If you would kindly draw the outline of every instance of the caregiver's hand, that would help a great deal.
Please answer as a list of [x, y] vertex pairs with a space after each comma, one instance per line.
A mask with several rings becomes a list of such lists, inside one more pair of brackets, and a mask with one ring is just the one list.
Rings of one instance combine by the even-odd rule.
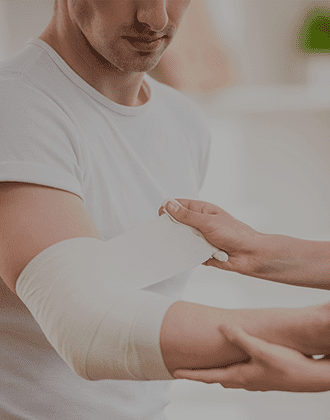
[[203, 370], [178, 370], [174, 372], [174, 377], [178, 379], [185, 379], [209, 383], [219, 383], [226, 388], [239, 388], [251, 391], [272, 391], [270, 390], [297, 392], [320, 392], [330, 390], [330, 361], [325, 359], [317, 360], [306, 357], [297, 351], [283, 346], [272, 344], [258, 338], [249, 335], [241, 329], [235, 328], [223, 328], [223, 331], [231, 342], [239, 347], [247, 353], [250, 357], [250, 361], [246, 363], [238, 363], [224, 368]]
[[[210, 203], [186, 199], [176, 199], [181, 205], [176, 212], [166, 202], [166, 211], [179, 222], [198, 229], [212, 245], [226, 252], [229, 258], [227, 262], [221, 262], [213, 258], [203, 264], [262, 279], [305, 287], [310, 287], [330, 290], [330, 241], [319, 241], [296, 238], [284, 235], [259, 233], [247, 225], [239, 221], [220, 208]], [[163, 208], [161, 207], [159, 212], [161, 216]]]
[[[218, 268], [252, 276], [258, 268], [263, 257], [263, 249], [261, 242], [263, 235], [245, 224], [236, 219], [219, 207], [212, 204], [201, 201], [182, 199], [176, 199], [184, 207], [179, 207], [176, 212], [167, 202], [165, 209], [178, 221], [192, 227], [197, 228], [212, 245], [224, 251], [228, 254], [229, 258], [227, 262], [221, 262], [213, 258], [203, 264], [207, 266], [213, 266]], [[159, 216], [164, 213], [162, 206], [159, 211]]]

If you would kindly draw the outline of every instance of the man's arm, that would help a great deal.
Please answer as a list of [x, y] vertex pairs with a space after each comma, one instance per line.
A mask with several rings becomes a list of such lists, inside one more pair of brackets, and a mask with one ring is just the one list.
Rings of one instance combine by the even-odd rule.
[[330, 324], [330, 304], [294, 309], [289, 308], [282, 309], [278, 308], [264, 309], [224, 309], [180, 301], [171, 306], [166, 314], [162, 325], [161, 336], [161, 345], [164, 362], [171, 374], [178, 369], [203, 369], [222, 367], [236, 362], [240, 362], [248, 359], [249, 355], [237, 346], [229, 341], [223, 331], [233, 328], [243, 328], [248, 334], [268, 341], [295, 349], [305, 354], [330, 354], [330, 340], [329, 336]]
[[318, 357], [314, 361], [312, 357], [307, 357], [295, 350], [276, 344], [270, 343], [259, 338], [253, 337], [248, 334], [241, 328], [228, 328], [225, 332], [229, 340], [234, 344], [243, 349], [249, 354], [250, 358], [247, 363], [239, 363], [216, 369], [196, 370], [178, 370], [173, 375], [178, 379], [186, 379], [204, 382], [208, 384], [215, 383], [219, 383], [225, 388], [244, 389], [250, 391], [271, 391], [302, 392], [322, 392], [330, 390], [330, 365], [329, 356]]
[[[179, 301], [173, 304], [165, 314], [160, 335], [163, 358], [167, 368], [171, 373], [178, 368], [204, 368], [220, 366], [246, 358], [246, 354], [231, 344], [221, 332], [221, 325], [244, 325], [251, 334], [297, 348], [301, 351], [315, 353], [311, 341], [311, 332], [322, 334], [326, 325], [323, 308], [315, 308], [314, 312], [310, 310], [285, 310], [276, 312], [277, 321], [270, 310], [234, 311]], [[104, 240], [80, 198], [67, 192], [51, 188], [21, 183], [1, 184], [1, 192], [0, 210], [1, 214], [0, 237], [0, 275], [14, 293], [16, 289], [16, 282], [22, 271], [38, 255], [59, 242], [74, 238], [94, 238]], [[91, 279], [90, 285], [97, 284], [97, 279]], [[298, 324], [303, 327], [299, 333], [296, 330]], [[77, 290], [81, 297], [82, 290]], [[44, 285], [38, 283], [39, 289]], [[324, 353], [320, 349], [317, 353]], [[85, 319], [89, 318], [86, 312]], [[109, 288], [111, 293], [111, 282]]]
[[[0, 211], [1, 215], [0, 234], [0, 275], [9, 288], [16, 294], [16, 283], [25, 268], [32, 262], [44, 251], [51, 248], [55, 244], [74, 238], [89, 238], [104, 239], [88, 212], [82, 200], [77, 196], [68, 192], [39, 185], [12, 182], [14, 183], [0, 183]], [[190, 324], [190, 313], [181, 312], [179, 318], [171, 318], [166, 324], [169, 328], [171, 341], [163, 347], [166, 355], [184, 343], [175, 332], [176, 328], [185, 332], [184, 336], [195, 337], [180, 355], [174, 354], [172, 359], [176, 360], [175, 368], [184, 366], [189, 354], [198, 352], [199, 361], [191, 359], [194, 367], [209, 367], [209, 349], [202, 347], [205, 337], [212, 343], [222, 344], [217, 330], [213, 328], [215, 324], [208, 317], [209, 308], [202, 305], [193, 305], [196, 318], [207, 324], [206, 334], [199, 336], [200, 328], [199, 324]], [[191, 308], [191, 304], [182, 302], [185, 306]], [[174, 341], [175, 347], [170, 346]], [[111, 281], [109, 287], [111, 294]], [[91, 282], [96, 283], [91, 277]], [[88, 320], [88, 312], [85, 316]], [[108, 276], [111, 278], [111, 271]]]
[[68, 239], [83, 237], [97, 238], [104, 241], [103, 236], [93, 221], [81, 199], [72, 193], [53, 188], [32, 184], [13, 182], [0, 183], [0, 275], [9, 288], [16, 294], [16, 283], [19, 276], [27, 264], [43, 250], [61, 241]]

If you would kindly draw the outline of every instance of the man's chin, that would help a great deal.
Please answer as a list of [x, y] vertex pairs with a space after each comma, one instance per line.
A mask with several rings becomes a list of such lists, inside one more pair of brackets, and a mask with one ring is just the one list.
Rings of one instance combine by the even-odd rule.
[[154, 59], [144, 63], [137, 63], [135, 62], [130, 65], [121, 66], [120, 70], [124, 73], [126, 74], [135, 73], [146, 73], [151, 71], [156, 67], [160, 60], [159, 56], [156, 61], [155, 59]]
[[114, 65], [124, 73], [143, 72], [148, 72], [154, 69], [157, 65], [165, 52], [166, 48], [162, 49], [162, 50], [155, 52], [140, 51], [136, 52], [133, 56], [129, 57], [130, 56], [122, 57], [122, 60], [118, 60]]

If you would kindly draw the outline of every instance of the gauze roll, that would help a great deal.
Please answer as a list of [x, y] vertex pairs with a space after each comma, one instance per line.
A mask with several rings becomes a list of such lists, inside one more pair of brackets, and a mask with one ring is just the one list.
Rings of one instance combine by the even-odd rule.
[[75, 238], [60, 242], [46, 249], [36, 256], [24, 269], [18, 279], [16, 286], [17, 294], [31, 312], [49, 341], [61, 357], [80, 377], [91, 380], [108, 379], [147, 380], [169, 380], [174, 379], [167, 370], [162, 358], [160, 346], [160, 330], [164, 316], [171, 305], [177, 301], [155, 293], [139, 290], [195, 267], [210, 258], [214, 252], [214, 248], [185, 225], [173, 223], [166, 214], [150, 222], [133, 229], [106, 242], [92, 238]]

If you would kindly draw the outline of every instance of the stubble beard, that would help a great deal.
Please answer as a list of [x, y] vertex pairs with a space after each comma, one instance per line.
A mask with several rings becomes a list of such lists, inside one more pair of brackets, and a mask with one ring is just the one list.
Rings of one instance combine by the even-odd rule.
[[120, 54], [112, 54], [113, 57], [109, 60], [115, 67], [124, 73], [141, 72], [148, 72], [156, 67], [165, 51], [165, 47], [161, 51], [151, 52], [123, 50], [118, 53]]

